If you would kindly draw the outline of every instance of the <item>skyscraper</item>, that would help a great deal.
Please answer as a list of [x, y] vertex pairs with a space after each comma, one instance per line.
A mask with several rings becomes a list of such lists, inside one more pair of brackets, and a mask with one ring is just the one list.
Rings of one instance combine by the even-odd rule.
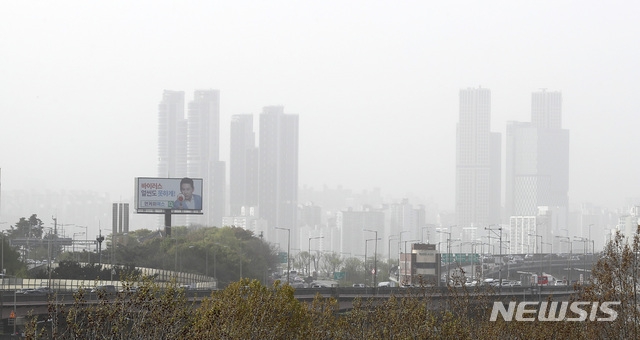
[[[543, 229], [546, 235], [541, 235], [547, 240], [560, 229], [567, 228], [568, 220], [569, 157], [569, 131], [561, 128], [561, 92], [548, 92], [544, 91], [532, 93], [532, 122], [507, 122], [506, 154], [506, 174], [505, 209], [508, 217], [535, 216], [542, 215], [541, 211], [545, 210], [543, 222], [538, 221], [536, 233], [540, 234]], [[542, 223], [553, 224], [541, 226]]]
[[163, 97], [158, 107], [158, 177], [178, 177], [187, 175], [187, 124], [184, 113], [185, 107], [185, 96], [183, 91], [176, 91], [164, 90]]
[[188, 115], [185, 119], [185, 95], [183, 91], [174, 91], [164, 90], [163, 98], [159, 105], [158, 141], [158, 177], [180, 178], [187, 177], [203, 178], [203, 216], [173, 216], [173, 225], [183, 225], [187, 223], [196, 223], [211, 226], [221, 226], [222, 220], [225, 210], [225, 164], [219, 160], [219, 147], [220, 95], [218, 90], [198, 90], [194, 92], [194, 99], [188, 104]]
[[298, 115], [285, 114], [283, 106], [269, 106], [264, 108], [259, 117], [260, 124], [259, 137], [259, 205], [260, 217], [266, 220], [269, 227], [290, 228], [292, 244], [295, 248], [299, 236], [296, 219], [297, 205], [298, 177]]
[[233, 216], [240, 216], [242, 207], [258, 206], [257, 195], [258, 189], [256, 177], [258, 173], [258, 161], [255, 155], [257, 151], [255, 144], [255, 133], [253, 127], [253, 115], [249, 114], [239, 114], [231, 116], [230, 152], [230, 171], [229, 175], [230, 183], [230, 214]]
[[460, 89], [459, 98], [459, 122], [457, 128], [456, 188], [456, 215], [458, 230], [483, 227], [499, 222], [500, 202], [500, 168], [500, 133], [490, 133], [491, 109], [491, 94], [489, 89], [479, 88]]
[[547, 92], [546, 90], [540, 90], [542, 91], [532, 93], [532, 101], [531, 120], [534, 126], [542, 128], [561, 129], [562, 127], [562, 94], [558, 91]]
[[221, 226], [225, 210], [225, 172], [224, 163], [219, 161], [220, 129], [220, 94], [218, 90], [196, 90], [194, 94], [194, 99], [188, 105], [188, 140], [187, 147], [188, 177], [203, 178], [203, 202], [203, 216], [191, 216], [188, 220], [208, 226]]

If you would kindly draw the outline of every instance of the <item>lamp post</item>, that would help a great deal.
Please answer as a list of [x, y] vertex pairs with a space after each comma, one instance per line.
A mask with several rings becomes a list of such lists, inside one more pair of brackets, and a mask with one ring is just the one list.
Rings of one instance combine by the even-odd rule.
[[[88, 226], [78, 226], [76, 225], [77, 228], [81, 228], [85, 229], [84, 234], [85, 232], [85, 244], [84, 246], [89, 248], [89, 249], [87, 249], [88, 256], [87, 263], [90, 263], [90, 252], [90, 247], [88, 247], [89, 243], [88, 242]], [[83, 248], [84, 250], [84, 247]]]
[[[477, 249], [476, 246], [478, 243], [474, 241], [469, 241], [465, 242], [461, 242], [460, 245], [460, 250], [463, 245], [467, 245], [467, 244], [471, 245], [471, 270], [472, 280], [476, 280], [475, 269], [476, 263], [475, 265], [476, 253]], [[462, 253], [461, 249], [460, 251]]]
[[178, 251], [177, 238], [174, 238], [175, 244], [175, 251], [174, 268], [174, 275], [176, 275], [177, 277], [178, 269]]
[[490, 233], [495, 233], [493, 234], [499, 235], [499, 243], [500, 241], [499, 250], [499, 257], [500, 261], [499, 270], [499, 293], [501, 294], [502, 281], [502, 277], [501, 276], [503, 264], [502, 253], [502, 229], [501, 227], [495, 228], [492, 226], [488, 226], [490, 227], [485, 227], [485, 230], [489, 230]]
[[288, 234], [287, 251], [287, 284], [290, 284], [290, 230], [289, 228], [275, 227], [275, 229], [282, 230], [286, 230]]
[[542, 242], [542, 235], [532, 234], [528, 234], [528, 236], [533, 236], [535, 237], [534, 242], [534, 254], [537, 253], [537, 239], [539, 236], [541, 244]]
[[79, 262], [78, 256], [75, 252], [75, 239], [76, 235], [82, 235], [86, 233], [84, 232], [81, 232], [77, 233], [73, 233], [72, 240], [72, 251], [76, 259], [76, 262]]
[[[405, 281], [407, 278], [406, 279], [407, 274], [407, 244], [408, 242], [412, 243], [419, 242], [421, 241], [417, 239], [413, 240], [405, 240], [404, 243], [404, 269]], [[412, 284], [413, 283], [412, 278], [413, 268], [411, 268], [410, 276], [410, 280]], [[411, 260], [411, 256], [409, 256], [409, 261]]]
[[567, 261], [568, 269], [567, 286], [569, 286], [569, 284], [571, 281], [570, 276], [571, 278], [571, 267], [570, 263], [572, 255], [572, 244], [571, 239], [567, 236], [556, 236], [556, 238], [562, 239], [559, 241], [563, 242], [568, 243], [570, 248], [570, 254]]
[[4, 249], [5, 235], [3, 230], [0, 234], [0, 235], [2, 235], [1, 243], [2, 241], [1, 248], [0, 273], [2, 273], [3, 276], [2, 281], [4, 284], [4, 274], [7, 274], [5, 273], [4, 260]]
[[[549, 245], [550, 247], [550, 251], [547, 256], [548, 256], [548, 267], [547, 269], [550, 273], [550, 261], [553, 251], [553, 243], [542, 242], [541, 240], [541, 247], [542, 249], [542, 244]], [[541, 248], [541, 252], [543, 252], [542, 250]]]
[[[421, 243], [425, 243], [424, 240], [424, 230], [427, 229], [428, 231], [429, 226], [425, 226], [421, 228]], [[427, 232], [427, 236], [429, 235]]]
[[390, 246], [391, 244], [391, 240], [395, 240], [398, 239], [399, 235], [389, 235], [388, 240], [388, 263], [390, 267], [391, 265], [391, 250]]
[[[589, 227], [589, 235], [588, 240], [591, 240], [591, 228], [593, 225], [594, 224], [590, 224]], [[591, 253], [592, 255], [595, 252], [592, 246]]]
[[588, 247], [589, 239], [582, 237], [578, 237], [574, 236], [574, 240], [583, 242], [583, 268], [584, 266], [583, 273], [583, 284], [586, 279], [586, 260], [587, 252], [586, 248]]
[[449, 285], [450, 265], [451, 259], [450, 248], [451, 232], [446, 232], [441, 230], [437, 230], [438, 233], [447, 234], [447, 266], [446, 283], [447, 287]]
[[373, 241], [375, 240], [377, 244], [377, 239], [366, 239], [365, 242], [365, 246], [364, 265], [364, 270], [365, 274], [364, 279], [365, 277], [365, 282], [366, 284], [367, 277], [369, 272], [367, 266], [366, 267], [367, 261], [367, 256], [368, 250], [367, 252], [368, 247], [368, 243], [369, 241]]
[[375, 238], [374, 255], [374, 265], [373, 282], [373, 286], [374, 288], [377, 287], [377, 246], [378, 236], [377, 238], [378, 232], [376, 231], [367, 229], [363, 229], [363, 231], [369, 232], [373, 232], [375, 234]]
[[398, 279], [399, 281], [400, 265], [400, 255], [402, 252], [401, 247], [402, 239], [402, 235], [411, 231], [405, 230], [400, 232], [399, 231], [398, 246], [398, 251], [399, 255], [398, 262]]
[[311, 270], [310, 266], [311, 262], [311, 240], [316, 239], [321, 239], [325, 237], [323, 236], [319, 236], [315, 237], [309, 237], [308, 240], [308, 252], [309, 256], [308, 265], [308, 272], [309, 276], [313, 276], [311, 274]]

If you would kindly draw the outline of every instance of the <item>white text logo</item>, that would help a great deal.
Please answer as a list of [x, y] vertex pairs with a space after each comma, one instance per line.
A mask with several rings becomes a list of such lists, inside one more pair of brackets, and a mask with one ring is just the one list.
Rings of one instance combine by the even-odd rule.
[[[538, 321], [586, 321], [588, 317], [590, 321], [612, 321], [616, 320], [618, 313], [610, 307], [621, 304], [618, 302], [588, 302], [580, 301], [572, 302], [569, 306], [569, 302], [523, 302], [517, 303], [513, 301], [508, 304], [508, 310], [502, 302], [494, 302], [492, 311], [490, 321], [496, 321], [499, 313], [505, 321], [512, 321], [515, 315], [515, 321], [535, 321], [536, 317]], [[568, 318], [566, 316], [568, 310], [577, 316]], [[558, 311], [558, 304], [561, 305]]]

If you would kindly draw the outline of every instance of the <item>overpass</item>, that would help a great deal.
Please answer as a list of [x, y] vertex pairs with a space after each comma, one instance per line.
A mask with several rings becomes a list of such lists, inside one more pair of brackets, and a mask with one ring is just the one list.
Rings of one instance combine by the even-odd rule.
[[[351, 310], [356, 299], [369, 303], [373, 306], [383, 303], [391, 297], [407, 297], [420, 298], [430, 302], [429, 307], [434, 310], [444, 308], [449, 300], [461, 296], [469, 297], [472, 302], [474, 299], [494, 301], [541, 301], [550, 298], [555, 301], [566, 301], [576, 292], [572, 287], [562, 286], [526, 286], [522, 287], [502, 287], [502, 291], [498, 291], [497, 287], [435, 287], [397, 288], [381, 287], [376, 289], [370, 288], [337, 287], [327, 288], [297, 288], [294, 293], [295, 298], [303, 302], [311, 302], [318, 295], [324, 298], [335, 298], [339, 304], [339, 310], [343, 312]], [[75, 303], [73, 292], [60, 292], [50, 295], [40, 295], [18, 294], [14, 291], [0, 291], [1, 315], [4, 324], [13, 311], [17, 317], [24, 317], [31, 312], [35, 315], [44, 315], [48, 313], [50, 306], [65, 307], [66, 310]], [[211, 295], [212, 290], [187, 290], [187, 298], [191, 301], [198, 302]], [[84, 298], [85, 304], [98, 304], [100, 300], [97, 294], [86, 291]]]

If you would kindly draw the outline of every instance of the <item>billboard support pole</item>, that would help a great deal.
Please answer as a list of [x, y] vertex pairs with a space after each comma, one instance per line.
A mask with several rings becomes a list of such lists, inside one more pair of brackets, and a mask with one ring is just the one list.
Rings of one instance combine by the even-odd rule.
[[166, 209], [164, 214], [165, 218], [164, 217], [165, 223], [165, 235], [168, 237], [172, 236], [171, 235], [171, 218], [172, 214], [170, 209]]

